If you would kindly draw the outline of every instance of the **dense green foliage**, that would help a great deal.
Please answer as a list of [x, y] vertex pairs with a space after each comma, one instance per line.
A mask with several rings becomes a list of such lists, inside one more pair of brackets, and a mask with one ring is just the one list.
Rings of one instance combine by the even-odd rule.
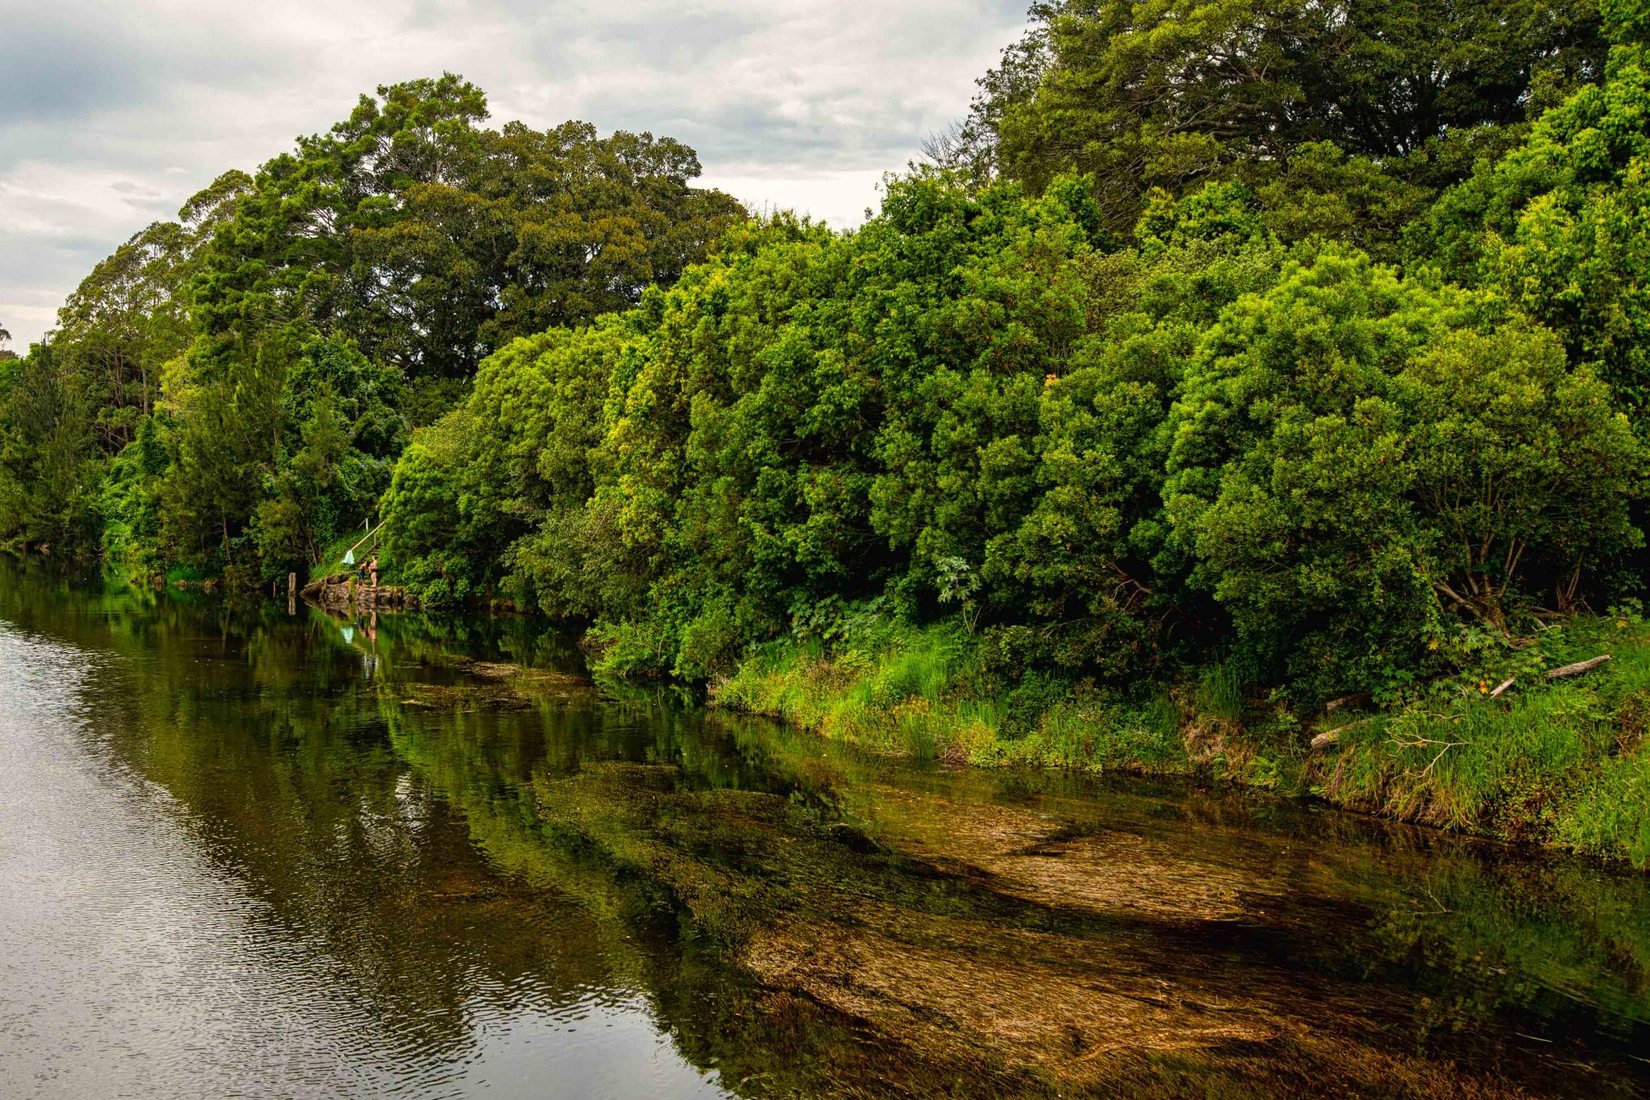
[[1299, 0], [1069, 0], [1034, 5], [1029, 33], [983, 81], [971, 116], [942, 156], [982, 174], [993, 169], [1041, 187], [1064, 171], [1092, 172], [1108, 226], [1127, 234], [1155, 186], [1181, 191], [1211, 179], [1237, 179], [1270, 194], [1277, 228], [1332, 233], [1367, 244], [1384, 242], [1436, 192], [1471, 171], [1475, 158], [1504, 150], [1521, 135], [1530, 118], [1600, 72], [1606, 51], [1596, 0], [1377, 0], [1370, 2]]
[[232, 170], [185, 204], [178, 222], [160, 222], [140, 232], [91, 273], [62, 308], [57, 329], [0, 385], [0, 455], [9, 478], [0, 505], [0, 538], [12, 544], [100, 548], [133, 576], [180, 568], [226, 574], [243, 583], [316, 565], [323, 547], [373, 514], [411, 427], [433, 419], [460, 397], [480, 358], [515, 337], [631, 305], [646, 285], [670, 281], [744, 213], [728, 196], [688, 186], [700, 170], [693, 151], [669, 139], [622, 133], [601, 139], [588, 124], [572, 122], [541, 133], [516, 122], [488, 130], [485, 99], [477, 88], [449, 75], [381, 88], [326, 134], [307, 137], [251, 175]]
[[352, 338], [369, 358], [397, 368], [409, 379], [468, 378], [481, 356], [512, 338], [626, 306], [650, 283], [671, 281], [741, 210], [724, 196], [687, 187], [700, 168], [693, 151], [672, 140], [621, 133], [602, 140], [588, 124], [572, 122], [543, 133], [513, 122], [496, 131], [481, 127], [488, 113], [481, 90], [449, 75], [382, 88], [327, 133], [299, 140], [297, 150], [268, 161], [237, 204], [233, 220], [211, 239], [193, 292], [198, 324], [212, 340], [202, 356], [228, 356], [224, 369], [234, 369], [235, 343], [294, 321]]
[[1139, 763], [1185, 758], [1163, 740], [1168, 686], [1208, 694], [1232, 723], [1256, 711], [1295, 716], [1344, 693], [1415, 705], [1454, 677], [1498, 667], [1566, 617], [1642, 600], [1650, 321], [1650, 15], [1642, 0], [1315, 3], [1303, 0], [1074, 0], [1034, 7], [1031, 31], [984, 80], [971, 116], [921, 166], [890, 182], [880, 215], [844, 234], [785, 215], [747, 222], [725, 197], [688, 188], [698, 164], [676, 143], [583, 128], [484, 130], [481, 93], [453, 77], [395, 86], [253, 176], [225, 175], [169, 225], [147, 229], [87, 279], [51, 343], [0, 369], [0, 531], [13, 542], [71, 544], [94, 538], [136, 572], [186, 565], [266, 576], [305, 565], [379, 508], [388, 574], [432, 605], [499, 599], [585, 625], [606, 669], [716, 683], [740, 669], [834, 667], [868, 713], [968, 697], [989, 736], [1085, 744], [1059, 714], [1125, 714]]
[[848, 237], [781, 222], [748, 231], [673, 287], [594, 327], [521, 340], [485, 363], [468, 403], [414, 443], [386, 500], [390, 548], [406, 577], [436, 601], [500, 590], [552, 614], [593, 619], [615, 666], [701, 679], [731, 668], [749, 642], [793, 632], [826, 635], [867, 605], [921, 620], [956, 607], [1005, 670], [1126, 678], [1213, 644], [1264, 677], [1285, 675], [1310, 693], [1394, 688], [1455, 656], [1479, 628], [1510, 636], [1531, 612], [1599, 595], [1597, 567], [1642, 543], [1629, 510], [1643, 477], [1642, 448], [1608, 388], [1587, 365], [1571, 367], [1560, 339], [1493, 290], [1462, 291], [1426, 275], [1406, 277], [1338, 244], [1282, 245], [1244, 215], [1241, 192], [1218, 185], [1153, 210], [1134, 249], [1097, 250], [1088, 193], [1073, 179], [1036, 198], [1007, 183], [968, 196], [942, 176], [896, 183], [880, 218]]
[[1211, 659], [1301, 702], [1364, 689], [1393, 700], [1560, 615], [1632, 596], [1646, 458], [1638, 431], [1640, 148], [1650, 137], [1638, 7], [1592, 5], [1141, 3], [1099, 2], [1037, 7], [1031, 36], [1004, 55], [952, 150], [957, 169], [918, 170], [891, 185], [881, 214], [855, 233], [835, 236], [782, 218], [733, 233], [714, 257], [626, 313], [515, 344], [484, 363], [469, 401], [413, 444], [384, 503], [393, 561], [433, 601], [499, 593], [559, 616], [588, 619], [611, 667], [705, 680], [733, 669], [752, 644], [783, 637], [832, 639], [866, 616], [921, 622], [956, 615], [988, 681], [1113, 684]]

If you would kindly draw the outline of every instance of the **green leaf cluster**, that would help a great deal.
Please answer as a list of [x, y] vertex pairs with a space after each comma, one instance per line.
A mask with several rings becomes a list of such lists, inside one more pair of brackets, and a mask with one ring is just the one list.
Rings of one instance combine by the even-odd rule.
[[1476, 160], [1512, 147], [1540, 112], [1601, 73], [1607, 48], [1596, 0], [1340, 0], [1065, 0], [1033, 5], [1028, 33], [985, 78], [959, 139], [939, 151], [939, 160], [1043, 187], [1064, 172], [1087, 173], [1110, 229], [1129, 232], [1155, 187], [1182, 196], [1210, 180], [1240, 179], [1264, 196], [1278, 231], [1336, 235], [1377, 251], [1391, 246], [1401, 228], [1438, 191], [1470, 173]]

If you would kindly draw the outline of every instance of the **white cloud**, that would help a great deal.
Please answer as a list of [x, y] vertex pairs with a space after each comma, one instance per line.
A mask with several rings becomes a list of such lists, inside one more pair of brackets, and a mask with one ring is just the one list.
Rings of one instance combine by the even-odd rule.
[[22, 343], [49, 328], [54, 308], [94, 263], [149, 221], [166, 216], [226, 168], [250, 168], [348, 113], [356, 96], [383, 83], [455, 71], [487, 90], [496, 120], [517, 118], [541, 127], [580, 117], [603, 129], [644, 129], [678, 138], [698, 149], [706, 180], [761, 208], [793, 207], [845, 229], [876, 204], [880, 176], [916, 155], [922, 139], [966, 111], [975, 80], [1023, 26], [1025, 0], [890, 0], [884, 3], [821, 4], [813, 0], [391, 0], [366, 6], [304, 0], [275, 5], [230, 5], [202, 0], [0, 0], [0, 301], [0, 319]]
[[874, 211], [880, 203], [883, 171], [878, 169], [815, 172], [792, 169], [765, 173], [758, 170], [747, 173], [707, 173], [702, 182], [725, 191], [741, 201], [754, 213], [761, 214], [788, 209], [826, 223], [837, 230], [854, 228], [863, 222], [867, 208]]

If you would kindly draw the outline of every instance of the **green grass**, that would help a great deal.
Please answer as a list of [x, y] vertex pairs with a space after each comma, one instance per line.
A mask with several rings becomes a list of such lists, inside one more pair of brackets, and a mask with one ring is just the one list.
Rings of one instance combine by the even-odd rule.
[[876, 749], [929, 756], [952, 745], [959, 729], [995, 724], [994, 713], [959, 695], [955, 681], [966, 643], [958, 631], [950, 627], [911, 628], [883, 625], [867, 630], [828, 658], [820, 642], [776, 644], [765, 648], [732, 678], [715, 688], [715, 701], [730, 708], [774, 716]]
[[1572, 802], [1556, 827], [1556, 840], [1560, 846], [1576, 851], [1607, 856], [1621, 854], [1636, 867], [1650, 869], [1650, 760], [1642, 751], [1636, 757], [1608, 759], [1596, 771], [1579, 781]]
[[976, 641], [953, 622], [918, 628], [881, 622], [864, 628], [829, 650], [818, 641], [776, 643], [760, 650], [732, 678], [713, 688], [713, 702], [732, 709], [774, 717], [876, 750], [992, 766], [1012, 763], [1096, 770], [1118, 767], [1147, 771], [1181, 771], [1186, 767], [1177, 708], [1165, 691], [1139, 701], [1120, 701], [1088, 692], [1067, 692], [1036, 716], [1028, 729], [1010, 719], [1010, 702], [982, 689]]
[[1203, 713], [1215, 718], [1230, 722], [1241, 721], [1246, 710], [1241, 681], [1235, 671], [1227, 664], [1222, 663], [1205, 670], [1199, 678], [1196, 696], [1198, 709]]
[[1087, 693], [1078, 693], [1048, 709], [1034, 728], [1023, 736], [971, 753], [971, 762], [1019, 764], [1089, 770], [1117, 769], [1155, 773], [1175, 773], [1187, 771], [1189, 766], [1178, 706], [1167, 693], [1155, 694], [1142, 700], [1122, 701]]

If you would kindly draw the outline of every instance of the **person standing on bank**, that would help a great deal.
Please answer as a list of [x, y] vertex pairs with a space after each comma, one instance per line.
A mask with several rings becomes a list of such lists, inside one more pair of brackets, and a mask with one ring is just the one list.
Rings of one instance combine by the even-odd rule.
[[378, 584], [378, 562], [375, 552], [368, 563], [368, 569], [370, 576], [370, 582], [373, 590], [376, 591]]

